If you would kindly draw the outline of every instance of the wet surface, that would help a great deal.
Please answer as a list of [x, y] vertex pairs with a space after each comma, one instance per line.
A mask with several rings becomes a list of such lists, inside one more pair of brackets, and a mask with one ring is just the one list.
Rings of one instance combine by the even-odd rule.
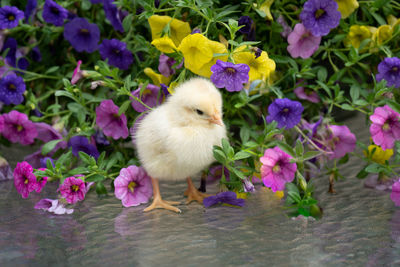
[[[12, 181], [0, 182], [0, 266], [189, 266], [235, 266], [239, 265], [258, 266], [329, 266], [391, 266], [400, 265], [400, 209], [395, 207], [387, 192], [364, 188], [363, 182], [354, 177], [363, 164], [353, 157], [341, 172], [347, 178], [335, 183], [336, 195], [327, 194], [328, 176], [315, 177], [316, 196], [324, 210], [324, 217], [319, 221], [293, 220], [287, 217], [281, 201], [264, 188], [257, 186], [257, 192], [250, 196], [243, 208], [219, 207], [206, 209], [196, 203], [179, 206], [183, 213], [177, 214], [159, 209], [146, 214], [141, 211], [148, 205], [123, 209], [120, 201], [111, 195], [105, 198], [98, 198], [95, 192], [90, 192], [85, 202], [78, 204], [73, 215], [56, 215], [33, 209], [36, 202], [43, 198], [56, 198], [56, 184], [47, 185], [41, 194], [31, 194], [29, 199], [22, 199], [13, 186]], [[165, 199], [184, 202], [185, 182], [161, 184], [161, 191]], [[365, 126], [350, 122], [349, 126], [359, 139], [368, 140], [368, 130]], [[24, 157], [22, 152], [27, 153], [25, 149], [16, 147], [5, 155], [13, 164]], [[215, 194], [216, 188], [209, 185], [208, 191]]]

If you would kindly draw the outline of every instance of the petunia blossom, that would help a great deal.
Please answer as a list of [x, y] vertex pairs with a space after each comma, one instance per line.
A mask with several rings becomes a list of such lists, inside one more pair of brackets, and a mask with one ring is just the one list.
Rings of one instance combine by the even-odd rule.
[[217, 194], [214, 196], [207, 197], [203, 199], [203, 205], [207, 208], [220, 203], [243, 207], [245, 203], [244, 199], [237, 198], [237, 194], [235, 192], [229, 191], [225, 191], [227, 192], [222, 192]]
[[288, 41], [289, 45], [287, 49], [291, 56], [294, 58], [300, 57], [304, 59], [311, 57], [314, 53], [319, 47], [321, 41], [321, 37], [312, 35], [311, 32], [306, 29], [303, 24], [299, 23], [294, 27], [294, 29], [288, 36]]
[[98, 126], [102, 129], [104, 134], [111, 137], [116, 140], [120, 138], [124, 139], [128, 137], [129, 133], [127, 126], [127, 119], [124, 113], [119, 116], [119, 107], [111, 100], [103, 100], [100, 104], [96, 109], [96, 122]]
[[400, 88], [400, 58], [396, 57], [392, 57], [390, 58], [385, 58], [378, 66], [378, 72], [380, 72], [376, 75], [377, 81], [386, 80], [387, 82], [387, 86], [393, 86], [397, 88]]
[[25, 162], [19, 162], [15, 168], [13, 173], [14, 179], [14, 184], [19, 194], [21, 194], [22, 198], [28, 198], [30, 192], [34, 191], [38, 188], [38, 183], [36, 177], [33, 173], [33, 169], [31, 165], [28, 163], [24, 161]]
[[4, 121], [4, 127], [1, 133], [8, 140], [13, 143], [20, 143], [24, 145], [32, 144], [35, 138], [37, 137], [38, 133], [34, 124], [34, 123], [29, 120], [26, 114], [21, 113], [15, 110], [13, 110], [6, 114], [1, 115]]
[[[160, 87], [157, 86], [152, 84], [148, 84], [146, 88], [140, 92], [141, 90], [141, 86], [136, 90], [132, 92], [132, 95], [136, 97], [142, 101], [145, 104], [151, 108], [156, 106], [160, 104], [161, 102], [161, 96], [159, 96]], [[138, 112], [143, 112], [149, 109], [134, 98], [131, 104], [134, 109]]]
[[388, 106], [386, 104], [385, 106], [376, 108], [373, 115], [369, 116], [372, 123], [370, 127], [370, 131], [374, 144], [381, 146], [383, 150], [389, 149], [393, 148], [396, 140], [400, 140], [400, 114], [396, 112]]
[[85, 182], [81, 179], [74, 177], [67, 177], [64, 181], [62, 185], [61, 184], [57, 191], [61, 192], [60, 193], [65, 199], [69, 204], [73, 204], [79, 201], [80, 201], [84, 200], [86, 192], [86, 189]]
[[74, 210], [72, 209], [65, 208], [65, 205], [57, 199], [53, 200], [54, 199], [41, 199], [40, 201], [35, 204], [34, 208], [37, 209], [41, 209], [58, 215], [67, 214], [72, 214]]
[[68, 147], [72, 147], [72, 154], [77, 157], [79, 157], [79, 151], [81, 151], [97, 159], [100, 155], [95, 145], [89, 143], [88, 139], [84, 136], [73, 136], [75, 137], [71, 137], [68, 143]]
[[213, 73], [210, 78], [211, 80], [217, 88], [226, 88], [229, 92], [240, 91], [243, 89], [243, 84], [248, 82], [249, 78], [249, 74], [250, 68], [247, 64], [234, 64], [230, 62], [226, 62], [219, 60], [217, 60], [215, 65], [211, 66], [211, 70]]
[[320, 98], [318, 94], [314, 91], [309, 89], [305, 89], [305, 88], [301, 86], [294, 89], [294, 92], [298, 98], [309, 101], [313, 103], [318, 103], [320, 102]]
[[268, 110], [269, 114], [266, 118], [267, 122], [270, 123], [273, 121], [278, 121], [278, 127], [281, 128], [285, 127], [288, 129], [292, 128], [299, 123], [301, 119], [302, 113], [304, 109], [300, 102], [291, 100], [286, 98], [282, 99], [277, 99], [269, 105]]
[[343, 125], [344, 126], [334, 125], [330, 125], [329, 127], [332, 133], [332, 136], [330, 142], [332, 146], [333, 152], [330, 156], [331, 159], [344, 157], [346, 153], [353, 152], [356, 146], [356, 139], [355, 135], [351, 132], [347, 126]]

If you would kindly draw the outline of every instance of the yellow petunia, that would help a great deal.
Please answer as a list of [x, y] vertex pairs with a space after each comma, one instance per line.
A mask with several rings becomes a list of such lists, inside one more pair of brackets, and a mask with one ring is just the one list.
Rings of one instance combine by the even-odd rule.
[[171, 53], [176, 52], [174, 51], [178, 49], [177, 48], [172, 40], [172, 39], [167, 36], [163, 36], [165, 37], [158, 38], [153, 40], [151, 43], [153, 45], [160, 51], [164, 53]]
[[[369, 158], [373, 161], [384, 165], [385, 161], [389, 160], [393, 154], [393, 150], [392, 149], [388, 149], [384, 150], [379, 146], [375, 145], [372, 145], [368, 146], [368, 152]], [[375, 150], [372, 156], [371, 155], [371, 154], [374, 149], [376, 149]], [[367, 154], [365, 150], [364, 153], [366, 157], [367, 155]]]
[[255, 54], [254, 52], [244, 51], [246, 46], [241, 46], [235, 50], [233, 54], [233, 58], [236, 64], [246, 64], [250, 67], [249, 76], [249, 82], [256, 80], [261, 80], [265, 81], [275, 69], [275, 62], [269, 58], [267, 52], [263, 51], [260, 56], [256, 58]]
[[151, 79], [154, 85], [158, 86], [162, 83], [166, 85], [168, 85], [170, 81], [172, 76], [168, 77], [168, 78], [162, 75], [157, 73], [152, 69], [147, 67], [147, 68], [144, 69], [144, 73]]
[[361, 42], [364, 40], [372, 37], [372, 32], [374, 32], [373, 27], [364, 26], [356, 25], [352, 25], [348, 34], [345, 41], [347, 44], [351, 44], [354, 48], [359, 48]]
[[[215, 65], [217, 60], [226, 61], [228, 60], [228, 55], [225, 55], [221, 56], [216, 56], [206, 63], [200, 68], [198, 70], [194, 71], [193, 72], [201, 76], [209, 78], [212, 74], [211, 70], [210, 70], [213, 65]], [[211, 50], [213, 54], [224, 54], [228, 52], [224, 44], [214, 41], [208, 40], [208, 46]]]
[[341, 14], [341, 18], [344, 19], [351, 15], [359, 6], [359, 2], [358, 4], [357, 0], [334, 0], [337, 2], [338, 6], [338, 10]]
[[380, 45], [387, 40], [388, 40], [392, 37], [392, 33], [393, 31], [391, 26], [389, 25], [381, 25], [372, 36], [372, 40], [373, 40], [375, 44]]
[[258, 10], [263, 12], [265, 14], [265, 18], [272, 21], [273, 19], [272, 14], [271, 16], [270, 8], [274, 1], [275, 0], [266, 0], [261, 4], [259, 8], [257, 8], [257, 4], [254, 3], [254, 5]]
[[170, 37], [177, 47], [185, 37], [191, 33], [191, 29], [189, 23], [180, 20], [174, 19], [169, 16], [165, 16], [153, 15], [148, 20], [151, 30], [152, 36], [152, 40], [154, 40], [162, 37], [164, 28], [169, 24], [170, 28]]
[[400, 25], [400, 19], [399, 19], [392, 15], [390, 15], [387, 17], [388, 25], [389, 23], [391, 27], [394, 28], [398, 25]]

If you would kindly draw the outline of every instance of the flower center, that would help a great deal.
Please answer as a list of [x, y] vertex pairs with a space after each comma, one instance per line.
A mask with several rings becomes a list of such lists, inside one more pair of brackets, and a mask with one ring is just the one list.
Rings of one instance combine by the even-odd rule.
[[10, 21], [14, 21], [15, 20], [15, 16], [13, 14], [9, 14], [8, 17], [9, 22]]
[[399, 67], [396, 66], [391, 69], [393, 71], [391, 72], [395, 72], [399, 71]]
[[289, 111], [289, 109], [288, 108], [284, 108], [283, 111], [284, 113], [288, 113]]
[[17, 125], [17, 131], [19, 132], [23, 130], [23, 126], [21, 125]]
[[128, 185], [128, 189], [133, 193], [134, 193], [134, 188], [138, 185], [136, 183], [132, 181], [132, 183], [131, 181]]
[[81, 30], [80, 28], [80, 33], [86, 35], [90, 34], [89, 33], [89, 30], [84, 28], [82, 28]]
[[28, 184], [29, 182], [28, 178], [25, 178], [24, 183], [24, 184]]
[[279, 165], [280, 164], [276, 164], [272, 169], [274, 173], [275, 172], [276, 173], [281, 171], [281, 169]]
[[114, 53], [117, 54], [121, 53], [120, 52], [120, 50], [118, 49], [114, 49]]
[[387, 122], [385, 123], [384, 124], [382, 127], [383, 130], [386, 131], [390, 130], [390, 126]]
[[229, 67], [224, 70], [229, 74], [233, 74], [237, 71], [233, 68]]
[[301, 37], [300, 40], [303, 40], [309, 37], [310, 37], [311, 33], [310, 35], [310, 32], [308, 32], [304, 33]]
[[79, 186], [77, 185], [72, 185], [71, 188], [72, 191], [77, 192], [79, 190]]
[[114, 113], [113, 116], [115, 118], [119, 118], [121, 117], [117, 114], [119, 113]]
[[11, 90], [15, 90], [16, 88], [17, 87], [13, 84], [11, 82], [8, 86], [8, 89]]
[[51, 12], [57, 15], [59, 14], [59, 10], [55, 7], [51, 7]]
[[315, 13], [315, 18], [317, 19], [324, 15], [325, 14], [325, 10], [321, 9], [318, 9]]

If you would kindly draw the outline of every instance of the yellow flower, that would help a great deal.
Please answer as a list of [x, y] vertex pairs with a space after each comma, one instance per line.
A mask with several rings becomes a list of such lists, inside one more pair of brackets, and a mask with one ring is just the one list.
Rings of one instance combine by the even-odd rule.
[[275, 69], [275, 62], [269, 58], [267, 52], [263, 51], [260, 56], [256, 58], [254, 52], [249, 52], [243, 51], [245, 48], [245, 46], [241, 46], [234, 51], [233, 58], [236, 64], [243, 63], [241, 64], [246, 64], [250, 67], [249, 76], [249, 82], [260, 79], [265, 81]]
[[399, 19], [392, 15], [390, 15], [387, 17], [388, 25], [389, 23], [391, 27], [394, 28], [396, 27], [394, 26], [400, 25], [400, 19]]
[[357, 0], [334, 0], [337, 2], [338, 6], [338, 10], [341, 14], [341, 18], [344, 19], [346, 18], [354, 12], [354, 10], [358, 8], [359, 6]]
[[[263, 12], [264, 14], [265, 12], [265, 18], [272, 21], [273, 19], [272, 14], [271, 16], [270, 8], [274, 1], [275, 0], [267, 0], [263, 2], [258, 9], [258, 10]], [[257, 4], [254, 3], [253, 5], [256, 7], [257, 7]]]
[[[222, 56], [218, 56], [214, 57], [209, 61], [206, 63], [199, 69], [193, 72], [201, 76], [209, 78], [212, 75], [211, 68], [216, 62], [218, 59], [222, 61], [227, 61], [228, 59], [228, 55], [224, 55]], [[227, 50], [225, 45], [221, 43], [214, 41], [208, 40], [208, 45], [211, 50], [213, 54], [223, 54], [227, 53]]]
[[172, 40], [172, 39], [167, 36], [163, 36], [165, 37], [158, 38], [153, 40], [151, 44], [155, 46], [159, 51], [166, 53], [171, 53], [176, 52], [174, 51], [178, 49], [177, 48]]
[[284, 196], [284, 191], [276, 191], [275, 194], [279, 199], [282, 199]]
[[174, 19], [169, 16], [165, 16], [153, 15], [148, 20], [151, 30], [153, 40], [157, 39], [162, 37], [163, 31], [165, 27], [169, 24], [170, 28], [170, 37], [176, 46], [178, 46], [184, 37], [185, 37], [191, 33], [191, 31], [189, 23], [180, 20]]
[[371, 30], [372, 27], [363, 26], [357, 25], [352, 25], [348, 34], [346, 42], [351, 44], [354, 48], [359, 48], [361, 42], [366, 39], [371, 38], [372, 35]]
[[152, 80], [154, 85], [160, 86], [161, 83], [168, 85], [170, 81], [172, 76], [168, 77], [168, 78], [160, 74], [157, 74], [153, 69], [149, 68], [145, 68], [144, 71], [145, 74]]
[[392, 37], [392, 27], [389, 25], [381, 25], [372, 36], [372, 40], [378, 45], [380, 45], [384, 42]]
[[[393, 154], [393, 150], [392, 149], [388, 149], [384, 150], [379, 146], [375, 145], [372, 145], [368, 146], [368, 154], [370, 159], [375, 162], [382, 164], [384, 164], [386, 160], [389, 160]], [[364, 152], [365, 156], [367, 156], [367, 152], [365, 150]], [[371, 155], [371, 154], [374, 149], [376, 149], [375, 150], [372, 156]]]

